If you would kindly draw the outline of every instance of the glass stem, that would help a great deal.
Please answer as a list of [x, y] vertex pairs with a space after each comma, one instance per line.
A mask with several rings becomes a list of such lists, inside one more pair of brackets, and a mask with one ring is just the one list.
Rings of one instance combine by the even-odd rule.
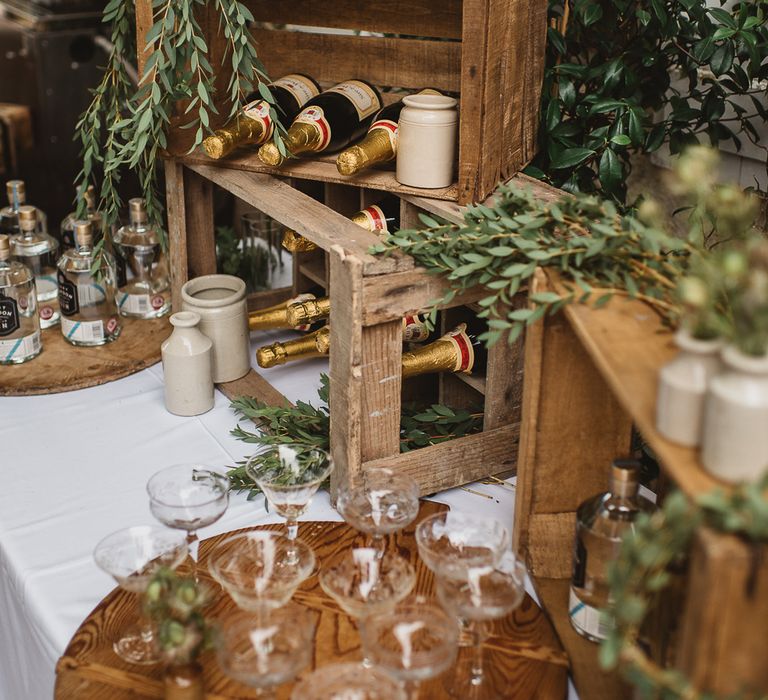
[[486, 637], [485, 631], [482, 622], [476, 622], [472, 625], [473, 645], [473, 652], [470, 683], [474, 686], [482, 685], [484, 672], [483, 667], [483, 642]]
[[199, 539], [196, 531], [189, 531], [186, 540], [190, 557], [192, 561], [192, 574], [195, 581], [198, 582], [198, 561]]
[[386, 551], [387, 543], [386, 537], [383, 534], [377, 533], [372, 534], [372, 546], [376, 551], [376, 555], [378, 559], [382, 559]]
[[286, 522], [287, 530], [287, 536], [289, 540], [296, 540], [298, 533], [298, 519], [289, 517]]
[[412, 681], [406, 681], [404, 685], [404, 689], [406, 693], [408, 700], [418, 700], [419, 694], [419, 683]]

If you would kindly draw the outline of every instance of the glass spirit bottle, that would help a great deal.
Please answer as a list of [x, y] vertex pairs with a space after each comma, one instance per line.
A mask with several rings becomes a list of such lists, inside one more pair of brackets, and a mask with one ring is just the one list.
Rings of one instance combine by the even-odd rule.
[[11, 260], [10, 241], [8, 235], [0, 235], [0, 364], [16, 364], [26, 362], [39, 354], [42, 348], [39, 318], [37, 312], [37, 302], [35, 280], [31, 270], [21, 263]]
[[[95, 189], [93, 185], [89, 185], [83, 196], [87, 207], [87, 219], [93, 223], [94, 247], [103, 236], [102, 214], [97, 210]], [[62, 251], [75, 247], [74, 234], [74, 223], [78, 218], [75, 212], [70, 212], [62, 221], [60, 227], [60, 237]]]
[[649, 500], [638, 494], [640, 463], [633, 460], [614, 460], [611, 470], [610, 490], [592, 497], [581, 504], [577, 511], [573, 572], [570, 590], [569, 615], [572, 626], [581, 635], [592, 641], [598, 642], [605, 639], [611, 628], [611, 622], [604, 611], [609, 602], [609, 589], [607, 578], [609, 565], [618, 555], [622, 538], [627, 531], [633, 529], [633, 523], [642, 512], [654, 512], [656, 506]]
[[35, 277], [40, 321], [42, 329], [51, 327], [59, 323], [60, 315], [55, 303], [57, 296], [56, 265], [58, 242], [51, 236], [41, 230], [39, 215], [39, 210], [34, 206], [24, 205], [19, 207], [18, 218], [21, 232], [11, 237], [11, 247], [14, 258], [31, 269]]
[[126, 268], [126, 281], [119, 289], [118, 300], [119, 313], [123, 316], [145, 319], [162, 317], [170, 311], [170, 286], [166, 255], [163, 251], [159, 234], [149, 223], [144, 198], [129, 199], [129, 224], [119, 228], [114, 237], [114, 245], [118, 256], [124, 261]]
[[93, 230], [91, 221], [78, 221], [74, 223], [75, 248], [65, 251], [58, 262], [59, 304], [62, 314], [61, 329], [65, 339], [73, 345], [88, 346], [102, 345], [114, 340], [119, 336], [121, 327], [116, 305], [116, 272], [114, 259], [107, 250], [100, 252], [101, 264], [96, 273], [91, 273], [94, 263]]
[[[7, 196], [9, 204], [0, 210], [0, 234], [14, 235], [21, 232], [18, 215], [20, 207], [26, 204], [25, 182], [21, 180], [11, 180], [6, 183]], [[39, 231], [43, 232], [47, 231], [46, 220], [45, 214], [37, 208], [38, 216]]]

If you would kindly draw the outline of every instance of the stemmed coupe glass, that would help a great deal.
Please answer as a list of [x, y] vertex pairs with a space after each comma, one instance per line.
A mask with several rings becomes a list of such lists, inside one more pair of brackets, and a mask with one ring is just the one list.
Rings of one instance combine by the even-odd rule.
[[313, 497], [323, 482], [328, 478], [333, 466], [330, 456], [327, 452], [309, 445], [295, 443], [278, 445], [276, 450], [263, 451], [250, 458], [246, 464], [246, 472], [263, 492], [272, 507], [281, 517], [285, 518], [288, 538], [292, 540], [296, 538], [298, 533], [298, 518], [307, 510]]
[[[98, 543], [94, 550], [94, 560], [101, 569], [112, 576], [123, 590], [143, 595], [157, 570], [162, 567], [174, 569], [187, 557], [187, 547], [183, 533], [158, 526], [137, 526], [120, 530], [107, 536]], [[113, 644], [114, 652], [125, 661], [136, 664], [154, 664], [161, 660], [158, 649], [153, 625], [141, 612], [138, 623]]]
[[369, 534], [372, 539], [372, 546], [382, 555], [386, 546], [385, 537], [403, 529], [415, 519], [419, 510], [419, 486], [409, 475], [387, 468], [372, 468], [365, 470], [354, 478], [351, 482], [340, 487], [337, 499], [337, 509], [347, 523], [359, 531]]
[[375, 668], [366, 669], [357, 663], [341, 663], [324, 666], [303, 677], [295, 687], [291, 695], [291, 700], [407, 700], [407, 695], [399, 683], [394, 678]]
[[196, 580], [198, 575], [197, 568], [199, 539], [196, 531], [214, 523], [222, 517], [228, 507], [230, 482], [227, 476], [217, 473], [213, 468], [195, 464], [182, 464], [168, 467], [157, 472], [149, 480], [146, 487], [150, 498], [150, 509], [154, 517], [162, 523], [169, 527], [186, 531], [189, 549], [193, 564], [193, 574]]

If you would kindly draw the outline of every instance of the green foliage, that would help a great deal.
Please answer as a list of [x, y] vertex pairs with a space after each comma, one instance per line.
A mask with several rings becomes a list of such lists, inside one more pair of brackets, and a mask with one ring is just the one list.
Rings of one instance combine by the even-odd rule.
[[[672, 669], [663, 669], [651, 662], [637, 644], [640, 627], [655, 595], [670, 583], [670, 567], [687, 552], [697, 528], [707, 527], [723, 533], [734, 534], [752, 543], [764, 545], [768, 539], [768, 501], [766, 497], [768, 478], [767, 473], [759, 483], [741, 486], [729, 493], [718, 490], [701, 495], [692, 502], [680, 492], [673, 493], [666, 500], [662, 509], [651, 515], [642, 515], [624, 538], [618, 558], [609, 570], [610, 600], [609, 613], [616, 623], [600, 649], [600, 661], [604, 668], [610, 669], [620, 666], [627, 677], [640, 691], [643, 698], [663, 698], [671, 700], [714, 700], [713, 696], [698, 692], [684, 675]], [[765, 697], [761, 695], [747, 695], [742, 697]]]
[[232, 227], [221, 226], [216, 229], [216, 246], [217, 270], [221, 273], [237, 276], [246, 282], [248, 293], [268, 288], [269, 272], [279, 263], [271, 249], [266, 246], [256, 245], [243, 247], [242, 242]]
[[[295, 406], [279, 407], [268, 406], [250, 397], [241, 397], [234, 400], [230, 406], [238, 416], [254, 421], [260, 432], [251, 432], [238, 425], [230, 433], [242, 441], [260, 446], [260, 460], [269, 468], [278, 464], [276, 453], [278, 445], [300, 443], [312, 448], [328, 451], [330, 447], [329, 381], [327, 374], [322, 374], [318, 395], [322, 405], [316, 407], [309, 403], [298, 401]], [[401, 429], [400, 451], [405, 452], [478, 432], [482, 429], [482, 412], [457, 409], [437, 404], [426, 407], [410, 404], [402, 406]], [[258, 494], [259, 490], [245, 470], [245, 462], [241, 462], [227, 473], [235, 491], [249, 491], [249, 500]]]
[[[673, 154], [694, 143], [731, 141], [740, 149], [743, 136], [757, 144], [758, 136], [751, 118], [765, 119], [768, 114], [760, 81], [768, 78], [768, 0], [738, 1], [731, 10], [707, 6], [705, 0], [574, 0], [569, 4], [567, 22], [563, 0], [549, 0], [550, 20], [539, 138], [539, 153], [526, 171], [569, 191], [599, 192], [622, 203], [626, 197], [626, 178], [630, 169], [629, 157], [632, 151], [651, 153], [667, 142]], [[683, 78], [683, 87], [670, 85], [675, 75]]]

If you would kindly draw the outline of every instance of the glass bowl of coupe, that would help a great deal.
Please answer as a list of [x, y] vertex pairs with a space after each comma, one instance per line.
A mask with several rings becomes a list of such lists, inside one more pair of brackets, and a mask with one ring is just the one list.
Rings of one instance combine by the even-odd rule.
[[366, 668], [357, 663], [344, 663], [325, 666], [305, 676], [297, 683], [291, 695], [291, 700], [407, 700], [407, 695], [397, 680], [380, 670], [373, 668]]

